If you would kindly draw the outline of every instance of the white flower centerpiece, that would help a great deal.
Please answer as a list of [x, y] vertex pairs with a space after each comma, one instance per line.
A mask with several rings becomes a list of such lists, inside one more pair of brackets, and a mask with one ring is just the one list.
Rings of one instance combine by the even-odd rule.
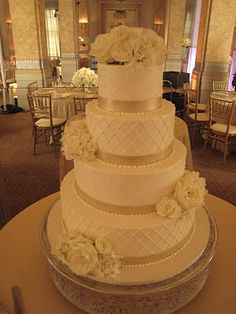
[[98, 77], [96, 73], [92, 70], [89, 68], [82, 67], [76, 72], [74, 74], [72, 78], [72, 83], [75, 87], [79, 88], [83, 88], [85, 91], [89, 91], [92, 89], [96, 89], [98, 86]]
[[173, 194], [165, 197], [156, 203], [156, 210], [157, 214], [161, 217], [175, 218], [179, 218], [190, 211], [195, 210], [199, 208], [204, 205], [204, 198], [207, 193], [206, 187], [206, 183], [204, 178], [200, 177], [198, 172], [186, 170], [185, 173], [176, 184]]
[[58, 259], [68, 266], [69, 269], [78, 275], [93, 275], [102, 278], [113, 278], [117, 276], [120, 272], [121, 262], [120, 258], [114, 251], [111, 246], [109, 242], [99, 238], [93, 240], [85, 236], [76, 230], [64, 233], [63, 235], [58, 238], [56, 245], [52, 252]]
[[97, 36], [95, 42], [91, 45], [91, 49], [90, 54], [96, 57], [99, 63], [108, 64], [126, 64], [143, 63], [152, 65], [157, 64], [162, 64], [165, 58], [166, 50], [163, 39], [150, 29], [126, 26], [122, 25], [112, 29], [110, 33], [102, 34]]

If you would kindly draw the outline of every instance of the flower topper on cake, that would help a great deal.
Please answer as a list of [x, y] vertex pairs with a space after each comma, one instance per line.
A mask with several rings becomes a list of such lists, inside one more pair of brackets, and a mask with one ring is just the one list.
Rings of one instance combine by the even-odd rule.
[[106, 64], [111, 63], [129, 64], [136, 63], [145, 63], [153, 65], [158, 64], [163, 64], [164, 58], [165, 58], [166, 50], [163, 39], [150, 29], [145, 28], [131, 27], [122, 25], [112, 29], [110, 33], [103, 34], [97, 35], [95, 42], [91, 45], [92, 49], [89, 53], [97, 58], [98, 62]]
[[90, 134], [87, 128], [86, 121], [85, 119], [79, 119], [72, 121], [69, 125], [65, 127], [64, 133], [62, 137], [62, 150], [67, 160], [70, 160], [78, 158], [85, 161], [91, 160], [95, 158], [95, 154], [97, 149], [96, 144]]
[[64, 233], [61, 237], [59, 237], [55, 248], [52, 252], [55, 256], [69, 267], [75, 274], [80, 275], [93, 275], [102, 278], [113, 278], [117, 276], [120, 272], [121, 263], [120, 261], [120, 257], [116, 255], [111, 246], [110, 243], [102, 239], [92, 240], [86, 237], [76, 230]]
[[180, 179], [177, 183], [174, 191], [172, 195], [164, 197], [160, 201], [156, 203], [156, 211], [158, 215], [162, 217], [177, 218], [181, 217], [184, 213], [188, 213], [190, 211], [198, 208], [204, 205], [204, 197], [207, 193], [205, 179], [201, 177], [199, 177], [199, 173], [194, 171], [188, 171], [186, 170], [184, 175]]
[[78, 88], [83, 87], [95, 87], [95, 89], [98, 85], [98, 79], [97, 75], [94, 71], [89, 68], [82, 67], [76, 72], [74, 74], [72, 78], [72, 82], [74, 86]]

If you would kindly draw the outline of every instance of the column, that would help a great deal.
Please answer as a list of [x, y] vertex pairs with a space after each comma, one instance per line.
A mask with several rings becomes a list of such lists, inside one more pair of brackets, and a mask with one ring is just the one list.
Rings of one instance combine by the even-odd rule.
[[44, 0], [21, 0], [19, 5], [19, 0], [9, 0], [9, 6], [12, 22], [14, 46], [15, 47], [16, 65], [16, 70], [17, 92], [19, 106], [25, 109], [28, 109], [28, 104], [26, 96], [27, 92], [26, 89], [27, 85], [33, 81], [38, 81], [38, 84], [44, 86], [51, 80], [51, 70], [47, 52], [45, 24], [45, 17]]
[[167, 40], [167, 56], [165, 68], [165, 71], [181, 71], [181, 50], [183, 35], [184, 28], [185, 12], [185, 0], [168, 0], [167, 19], [168, 23]]
[[196, 62], [192, 79], [192, 84], [200, 89], [201, 102], [207, 102], [212, 89], [212, 84], [213, 80], [223, 80], [228, 81], [229, 77], [230, 61], [230, 56], [233, 34], [235, 21], [236, 1], [232, 0], [223, 1], [219, 0], [202, 0], [201, 16], [197, 50]]
[[78, 6], [77, 1], [71, 0], [58, 0], [59, 8], [59, 27], [61, 50], [61, 56], [62, 78], [64, 82], [70, 82], [72, 77], [74, 73], [78, 68], [78, 37]]

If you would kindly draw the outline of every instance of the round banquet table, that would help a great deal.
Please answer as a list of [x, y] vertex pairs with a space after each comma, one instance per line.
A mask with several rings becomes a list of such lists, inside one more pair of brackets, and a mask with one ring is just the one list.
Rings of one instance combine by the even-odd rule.
[[[48, 265], [40, 243], [39, 230], [43, 215], [59, 196], [57, 192], [31, 205], [16, 216], [0, 230], [0, 249], [1, 253], [0, 264], [0, 300], [7, 308], [9, 313], [13, 313], [13, 303], [11, 295], [11, 288], [14, 284], [20, 287], [23, 300], [24, 310], [24, 314], [80, 314], [85, 313], [78, 309], [63, 297], [54, 285], [49, 276]], [[190, 314], [209, 313], [220, 314], [224, 313], [231, 314], [236, 313], [236, 256], [235, 252], [236, 230], [235, 226], [236, 218], [236, 207], [227, 202], [209, 194], [206, 198], [206, 205], [213, 214], [217, 223], [219, 236], [216, 253], [211, 265], [208, 279], [203, 289], [193, 301], [176, 313], [183, 314]]]
[[[210, 94], [210, 98], [211, 97], [215, 99], [223, 100], [228, 101], [232, 101], [236, 102], [236, 92], [234, 91], [214, 91]], [[232, 125], [236, 125], [236, 109], [234, 106], [234, 110], [233, 110], [231, 123]]]
[[33, 93], [35, 94], [33, 95], [43, 96], [47, 95], [51, 95], [52, 99], [52, 116], [54, 117], [68, 119], [74, 116], [75, 114], [75, 109], [73, 97], [81, 98], [86, 100], [87, 99], [96, 99], [98, 96], [98, 94], [93, 92], [94, 93], [86, 93], [77, 89], [73, 88], [41, 88]]

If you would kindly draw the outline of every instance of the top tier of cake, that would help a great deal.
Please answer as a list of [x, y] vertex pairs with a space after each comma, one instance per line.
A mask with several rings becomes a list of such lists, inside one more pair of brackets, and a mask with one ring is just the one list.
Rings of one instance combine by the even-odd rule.
[[99, 100], [98, 107], [107, 111], [136, 113], [156, 110], [161, 106], [163, 71], [163, 67], [166, 51], [163, 39], [150, 29], [124, 26], [126, 25], [122, 25], [112, 29], [110, 33], [98, 35], [95, 41], [91, 46], [90, 54], [96, 57], [98, 64], [98, 74]]
[[[160, 104], [159, 100], [161, 99], [162, 93], [162, 85], [163, 65], [158, 65], [146, 66], [142, 64], [122, 65], [124, 66], [114, 65], [98, 64], [99, 90], [99, 96], [102, 98], [98, 105], [112, 111], [123, 110], [123, 111], [138, 112], [148, 111], [157, 109]], [[126, 108], [124, 104], [118, 102], [126, 102]], [[113, 103], [110, 101], [117, 101], [117, 103]]]

